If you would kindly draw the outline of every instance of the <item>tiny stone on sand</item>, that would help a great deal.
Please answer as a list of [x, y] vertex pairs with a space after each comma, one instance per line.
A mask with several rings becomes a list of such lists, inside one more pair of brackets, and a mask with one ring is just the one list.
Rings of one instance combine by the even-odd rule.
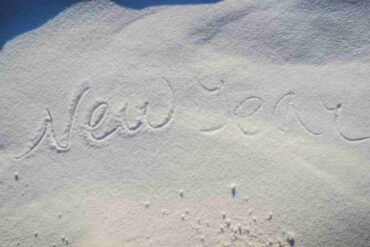
[[234, 197], [236, 196], [236, 184], [235, 183], [231, 183], [230, 187], [233, 198]]
[[227, 218], [226, 217], [226, 212], [222, 212], [221, 214], [223, 219]]

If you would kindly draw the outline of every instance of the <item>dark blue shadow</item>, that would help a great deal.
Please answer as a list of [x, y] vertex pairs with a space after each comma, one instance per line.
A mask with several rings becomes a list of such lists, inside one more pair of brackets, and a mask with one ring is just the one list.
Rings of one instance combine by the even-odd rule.
[[[23, 33], [37, 28], [42, 25], [62, 11], [76, 3], [80, 2], [85, 0], [0, 0], [0, 50], [4, 46], [6, 42]], [[111, 0], [114, 2], [124, 7], [135, 9], [141, 9], [154, 6], [167, 5], [203, 4], [208, 4], [223, 1], [221, 0]]]
[[23, 33], [36, 28], [42, 25], [55, 16], [64, 9], [67, 8], [75, 3], [80, 2], [80, 0], [0, 0], [0, 50], [7, 41]]
[[114, 2], [118, 4], [129, 8], [136, 9], [141, 9], [154, 6], [167, 5], [188, 5], [193, 4], [191, 5], [198, 4], [209, 4], [216, 3], [221, 1], [223, 0], [111, 0]]

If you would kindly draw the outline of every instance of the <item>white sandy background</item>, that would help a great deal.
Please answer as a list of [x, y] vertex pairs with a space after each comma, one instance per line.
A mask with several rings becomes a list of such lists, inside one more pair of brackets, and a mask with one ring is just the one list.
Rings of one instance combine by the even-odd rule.
[[267, 1], [226, 0], [211, 4], [163, 5], [134, 10], [110, 1], [86, 1], [71, 6], [40, 27], [18, 36], [5, 44], [0, 54], [0, 246], [69, 246], [92, 247], [161, 246], [350, 246], [363, 247], [370, 246], [370, 170], [369, 157], [370, 115], [369, 16], [370, 5], [364, 1], [357, 2], [331, 1], [331, 5], [310, 1], [282, 1], [278, 4]]

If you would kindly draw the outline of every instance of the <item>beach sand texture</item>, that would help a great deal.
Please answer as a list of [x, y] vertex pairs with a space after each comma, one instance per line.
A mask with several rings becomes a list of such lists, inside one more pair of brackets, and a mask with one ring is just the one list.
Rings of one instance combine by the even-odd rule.
[[240, 0], [151, 0], [136, 1], [114, 0], [88, 1], [2, 0], [0, 8], [0, 247], [21, 247], [140, 247], [235, 246], [370, 247], [370, 2], [361, 0], [339, 0], [325, 1], [303, 0], [262, 1]]

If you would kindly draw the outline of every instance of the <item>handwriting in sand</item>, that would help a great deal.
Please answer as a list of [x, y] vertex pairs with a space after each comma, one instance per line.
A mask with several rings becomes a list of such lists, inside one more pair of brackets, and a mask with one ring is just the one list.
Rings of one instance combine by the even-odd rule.
[[[114, 111], [110, 108], [109, 102], [103, 101], [97, 101], [91, 106], [86, 114], [87, 118], [82, 128], [88, 141], [94, 145], [104, 143], [118, 135], [125, 137], [134, 137], [143, 131], [141, 130], [152, 131], [164, 130], [172, 123], [176, 110], [175, 91], [169, 80], [165, 78], [160, 78], [167, 87], [172, 99], [169, 103], [169, 108], [167, 113], [161, 117], [161, 122], [153, 123], [148, 114], [150, 111], [151, 102], [147, 101], [143, 101], [141, 105], [136, 107], [139, 113], [133, 121], [127, 115], [127, 110], [130, 103], [126, 101], [121, 108]], [[78, 90], [70, 103], [69, 112], [69, 116], [63, 133], [59, 139], [55, 133], [53, 114], [49, 109], [45, 109], [45, 116], [35, 136], [33, 137], [25, 151], [13, 157], [16, 160], [20, 160], [34, 153], [44, 141], [48, 141], [49, 145], [58, 152], [65, 152], [71, 150], [73, 134], [72, 132], [76, 123], [76, 116], [85, 97], [92, 89], [87, 85]], [[297, 122], [308, 134], [316, 136], [324, 134], [321, 132], [310, 128], [307, 123], [303, 120], [295, 103], [297, 96], [294, 92], [288, 91], [279, 98], [273, 105], [272, 114], [278, 129], [285, 132], [289, 129], [278, 120], [282, 115], [287, 114], [288, 111], [292, 112]], [[259, 96], [253, 95], [245, 98], [231, 109], [232, 115], [237, 119], [247, 119], [255, 117], [264, 107], [264, 99]], [[349, 142], [358, 142], [370, 139], [370, 136], [352, 137], [342, 131], [338, 123], [342, 106], [340, 102], [335, 107], [330, 107], [321, 102], [322, 107], [333, 116], [333, 124], [336, 131], [341, 138]], [[221, 94], [225, 84], [223, 80], [216, 86], [211, 86], [200, 83], [200, 90], [204, 90], [209, 94]], [[227, 122], [198, 130], [201, 132], [209, 134], [217, 134], [223, 129], [227, 127]], [[243, 135], [252, 136], [263, 132], [263, 129], [257, 130], [249, 130], [240, 124], [237, 125]]]

